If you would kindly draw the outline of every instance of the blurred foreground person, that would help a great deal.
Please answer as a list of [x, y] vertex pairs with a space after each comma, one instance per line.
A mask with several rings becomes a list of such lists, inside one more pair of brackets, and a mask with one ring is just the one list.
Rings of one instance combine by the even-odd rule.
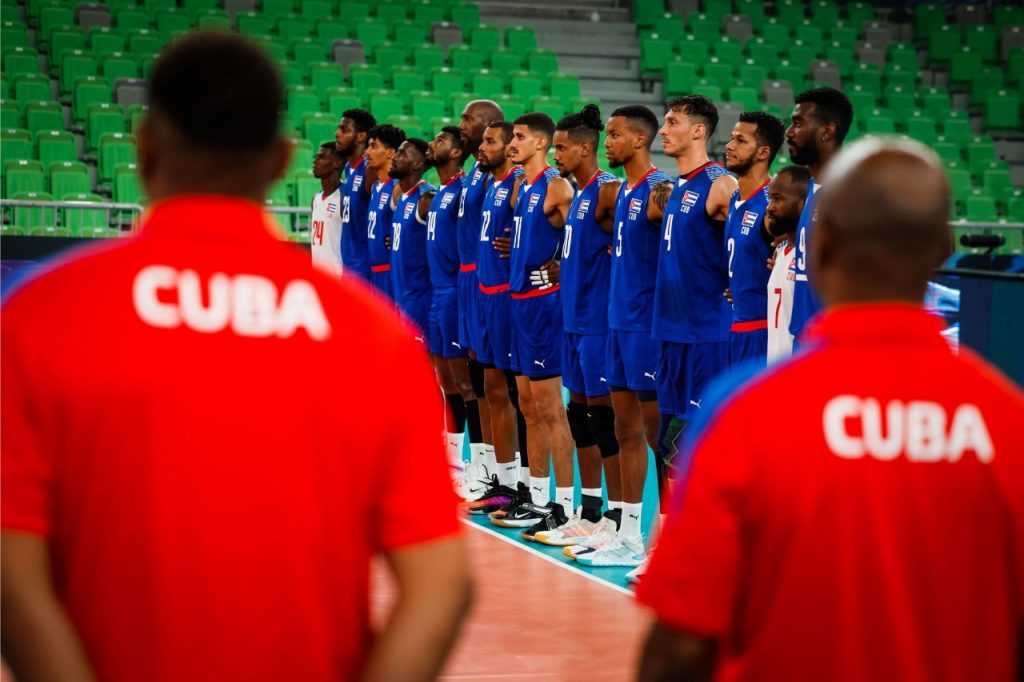
[[[949, 187], [938, 158], [918, 143], [876, 140], [855, 143], [836, 157], [826, 172], [810, 256], [812, 278], [828, 311], [809, 328], [801, 351], [734, 391], [691, 431], [684, 457], [688, 469], [638, 595], [657, 615], [641, 664], [641, 680], [942, 681], [1015, 679], [1024, 610], [1024, 398], [1004, 376], [967, 350], [956, 356], [941, 334], [944, 323], [924, 310], [922, 300], [931, 271], [949, 254]], [[765, 438], [781, 417], [788, 438]], [[765, 407], [785, 402], [782, 412]]]
[[[280, 241], [262, 207], [265, 191], [288, 166], [290, 147], [280, 134], [281, 78], [259, 48], [235, 36], [199, 33], [165, 51], [152, 75], [150, 113], [138, 135], [141, 172], [153, 204], [141, 220], [140, 236], [76, 252], [16, 291], [4, 304], [2, 319], [2, 653], [20, 682], [79, 680], [427, 680], [437, 676], [469, 601], [470, 584], [440, 430], [443, 412], [427, 358], [409, 330], [362, 285], [338, 281], [311, 266], [309, 256]], [[398, 596], [384, 630], [373, 638], [368, 625], [369, 564], [380, 551], [394, 573]], [[422, 409], [403, 415], [367, 408], [389, 400], [395, 387]], [[387, 356], [386, 365], [359, 361], [368, 347]]]

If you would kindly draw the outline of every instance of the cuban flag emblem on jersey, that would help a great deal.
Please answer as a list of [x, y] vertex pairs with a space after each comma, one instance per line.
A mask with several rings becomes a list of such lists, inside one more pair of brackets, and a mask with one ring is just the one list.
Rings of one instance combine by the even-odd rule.
[[589, 208], [591, 203], [589, 199], [581, 201], [578, 207], [578, 219], [584, 219]]
[[378, 210], [382, 210], [391, 196], [387, 193], [382, 193], [379, 199]]
[[331, 202], [326, 205], [326, 210], [329, 215], [336, 213], [338, 209], [338, 207], [336, 203]]
[[741, 222], [743, 228], [748, 229], [752, 228], [755, 224], [758, 218], [758, 214], [750, 211], [745, 211], [743, 216], [742, 223]]
[[411, 216], [412, 212], [416, 206], [415, 204], [410, 202], [411, 203], [407, 203], [404, 209], [404, 219], [408, 219]]
[[353, 189], [358, 190], [361, 185], [363, 180], [363, 176], [359, 175], [355, 175], [353, 179]]
[[689, 190], [685, 190], [681, 200], [682, 204], [691, 207], [695, 206], [700, 197], [701, 196], [697, 193]]
[[539, 202], [540, 198], [540, 194], [533, 194], [530, 198], [527, 211], [532, 213], [534, 209]]
[[455, 193], [451, 192], [447, 192], [442, 195], [440, 207], [442, 209], [447, 209], [454, 199]]
[[496, 206], [500, 206], [507, 197], [509, 192], [508, 188], [501, 188], [497, 190], [496, 195], [495, 202]]
[[642, 208], [643, 203], [641, 199], [637, 198], [630, 199], [629, 210], [630, 213], [639, 213]]

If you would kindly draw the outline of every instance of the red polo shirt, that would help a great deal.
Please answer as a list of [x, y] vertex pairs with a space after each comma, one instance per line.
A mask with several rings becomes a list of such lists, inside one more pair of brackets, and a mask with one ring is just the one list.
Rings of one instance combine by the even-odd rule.
[[896, 304], [842, 307], [826, 315], [812, 333], [812, 348], [747, 384], [716, 411], [691, 448], [690, 467], [638, 594], [665, 626], [720, 640], [719, 680], [926, 682], [1013, 679], [1017, 640], [1024, 615], [1024, 397], [1008, 380], [967, 350], [955, 355], [940, 334], [941, 322], [914, 306]]
[[[371, 554], [449, 536], [459, 529], [441, 434], [443, 409], [427, 358], [408, 329], [357, 283], [335, 281], [311, 267], [308, 255], [274, 238], [259, 206], [238, 200], [196, 196], [163, 201], [148, 212], [140, 237], [82, 251], [18, 290], [4, 305], [2, 319], [2, 529], [44, 535], [51, 546], [55, 584], [101, 680], [334, 680], [355, 678], [368, 649], [368, 568]], [[416, 409], [391, 409], [397, 400]]]

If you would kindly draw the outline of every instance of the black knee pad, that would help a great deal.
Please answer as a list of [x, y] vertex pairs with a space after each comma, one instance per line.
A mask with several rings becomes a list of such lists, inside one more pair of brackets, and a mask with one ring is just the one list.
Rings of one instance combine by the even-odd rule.
[[484, 382], [484, 366], [480, 363], [474, 360], [469, 360], [468, 365], [470, 378], [475, 395], [479, 398], [483, 399], [485, 395]]
[[587, 404], [570, 401], [567, 407], [567, 417], [572, 437], [575, 442], [577, 449], [590, 447], [596, 444], [588, 423]]
[[614, 412], [612, 406], [596, 405], [588, 407], [588, 425], [594, 440], [600, 451], [602, 458], [612, 457], [618, 455], [620, 451], [614, 428]]

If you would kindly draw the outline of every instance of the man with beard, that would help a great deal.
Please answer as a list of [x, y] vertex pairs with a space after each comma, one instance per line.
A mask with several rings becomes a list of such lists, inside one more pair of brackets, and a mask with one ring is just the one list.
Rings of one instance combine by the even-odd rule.
[[322, 191], [313, 196], [311, 214], [310, 234], [313, 263], [338, 276], [343, 272], [340, 249], [341, 245], [341, 222], [340, 171], [344, 161], [338, 152], [334, 142], [323, 143], [314, 159], [313, 170], [314, 177], [321, 179]]
[[392, 217], [391, 260], [392, 289], [395, 302], [405, 317], [415, 325], [419, 333], [415, 338], [426, 346], [430, 309], [433, 296], [426, 252], [427, 215], [436, 189], [421, 178], [431, 166], [426, 157], [427, 143], [419, 138], [410, 138], [402, 142], [394, 156], [390, 173], [397, 181], [392, 200], [394, 204]]
[[[464, 493], [468, 499], [476, 499], [485, 493], [496, 470], [494, 449], [487, 402], [484, 398], [484, 373], [482, 365], [477, 361], [473, 341], [476, 335], [478, 284], [476, 272], [477, 252], [482, 216], [482, 205], [490, 175], [475, 161], [486, 127], [504, 118], [500, 107], [491, 100], [476, 100], [467, 104], [462, 113], [458, 127], [463, 149], [463, 164], [470, 160], [474, 162], [462, 182], [463, 188], [459, 199], [457, 237], [459, 271], [457, 283], [458, 325], [458, 343], [469, 355], [468, 368], [469, 384], [465, 377], [455, 376], [462, 394], [467, 401], [467, 417], [470, 427], [470, 466]], [[474, 439], [474, 430], [480, 433], [479, 439]]]
[[368, 282], [371, 278], [368, 255], [367, 232], [367, 213], [370, 190], [366, 176], [366, 158], [367, 132], [376, 125], [376, 119], [368, 112], [362, 109], [350, 109], [344, 111], [335, 135], [335, 143], [340, 154], [346, 158], [345, 169], [345, 180], [341, 188], [342, 210], [341, 254], [346, 275], [358, 275]]
[[793, 307], [790, 331], [794, 338], [794, 347], [799, 346], [801, 332], [809, 319], [822, 307], [808, 281], [808, 263], [816, 205], [815, 197], [822, 184], [818, 182], [831, 159], [840, 149], [852, 123], [854, 114], [851, 103], [843, 93], [832, 88], [823, 87], [805, 91], [796, 97], [790, 125], [785, 133], [788, 149], [793, 163], [809, 167], [812, 177], [803, 211], [796, 230], [795, 281]]
[[768, 186], [769, 203], [766, 208], [764, 224], [774, 239], [785, 238], [776, 247], [773, 257], [769, 260], [770, 270], [766, 291], [768, 328], [767, 349], [769, 362], [791, 355], [793, 338], [789, 330], [793, 301], [795, 248], [793, 243], [796, 226], [802, 212], [811, 178], [810, 172], [804, 166], [787, 166], [779, 171]]
[[397, 181], [390, 175], [394, 155], [406, 138], [404, 131], [388, 124], [371, 127], [367, 135], [366, 166], [368, 180], [372, 181], [367, 220], [367, 231], [368, 257], [371, 274], [371, 283], [388, 298], [392, 298], [390, 251], [392, 232], [392, 198]]
[[609, 510], [622, 508], [622, 497], [619, 446], [614, 433], [614, 418], [605, 371], [608, 328], [608, 299], [611, 235], [613, 229], [616, 199], [621, 183], [614, 175], [598, 169], [598, 139], [604, 126], [597, 105], [586, 105], [582, 112], [565, 117], [557, 125], [553, 140], [555, 166], [563, 176], [574, 176], [578, 188], [567, 215], [560, 265], [549, 264], [531, 274], [532, 280], [542, 287], [552, 282], [550, 275], [556, 267], [562, 293], [564, 337], [562, 367], [563, 381], [570, 395], [567, 413], [571, 433], [576, 446], [581, 486], [581, 504], [567, 524], [557, 529], [535, 533], [534, 539], [547, 545], [566, 546], [582, 543], [592, 535], [602, 517], [602, 468], [607, 486]]
[[728, 259], [729, 289], [733, 312], [729, 340], [730, 362], [734, 364], [747, 360], [765, 362], [767, 351], [767, 280], [770, 272], [763, 265], [771, 255], [773, 238], [764, 225], [765, 210], [768, 203], [769, 168], [784, 140], [784, 125], [778, 118], [764, 112], [743, 112], [734, 127], [731, 139], [726, 148], [726, 168], [737, 176], [739, 187], [730, 199], [725, 231], [725, 240]]
[[[449, 126], [443, 128], [428, 145], [427, 159], [438, 172], [440, 186], [430, 205], [427, 221], [427, 260], [433, 292], [429, 318], [428, 343], [436, 374], [450, 410], [450, 419], [447, 425], [447, 437], [449, 460], [457, 479], [457, 487], [463, 497], [467, 496], [466, 483], [470, 480], [490, 478], [487, 470], [471, 464], [470, 470], [464, 472], [462, 454], [465, 434], [467, 401], [477, 401], [469, 377], [466, 352], [458, 342], [458, 322], [457, 283], [459, 264], [457, 245], [458, 207], [463, 188], [463, 144], [458, 128]], [[479, 420], [470, 424], [471, 442], [480, 443]]]

